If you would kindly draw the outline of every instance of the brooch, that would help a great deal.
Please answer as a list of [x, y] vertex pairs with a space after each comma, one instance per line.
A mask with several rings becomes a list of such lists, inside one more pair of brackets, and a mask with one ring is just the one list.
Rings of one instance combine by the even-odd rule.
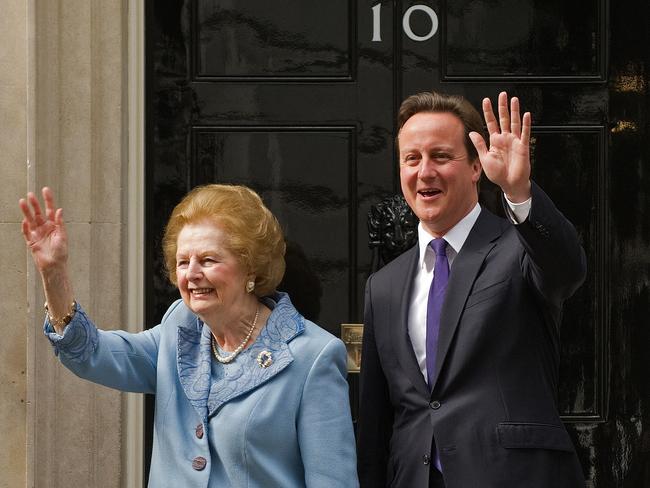
[[270, 352], [266, 350], [263, 350], [258, 354], [257, 359], [257, 363], [258, 363], [260, 367], [265, 368], [269, 367], [272, 363], [273, 361], [272, 356]]

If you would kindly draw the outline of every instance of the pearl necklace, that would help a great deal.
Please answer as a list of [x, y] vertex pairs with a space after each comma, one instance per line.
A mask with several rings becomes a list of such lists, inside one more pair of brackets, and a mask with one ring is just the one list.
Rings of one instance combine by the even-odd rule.
[[212, 337], [211, 344], [212, 346], [212, 350], [215, 357], [220, 363], [225, 364], [229, 363], [235, 359], [237, 355], [241, 352], [251, 337], [256, 325], [258, 319], [259, 313], [260, 308], [259, 303], [251, 326], [247, 334], [243, 340], [239, 345], [230, 355], [226, 356], [222, 356], [218, 353], [216, 340], [213, 334]]

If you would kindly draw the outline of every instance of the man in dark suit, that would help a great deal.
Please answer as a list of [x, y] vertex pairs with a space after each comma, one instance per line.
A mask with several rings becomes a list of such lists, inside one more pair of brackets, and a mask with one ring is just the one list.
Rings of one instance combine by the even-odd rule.
[[[423, 92], [406, 99], [400, 108], [398, 140], [401, 186], [407, 202], [419, 219], [418, 244], [369, 277], [366, 288], [358, 434], [358, 462], [361, 488], [578, 488], [586, 485], [571, 439], [559, 418], [557, 404], [559, 333], [563, 304], [581, 284], [585, 275], [585, 256], [573, 226], [530, 178], [529, 146], [531, 114], [520, 116], [518, 99], [499, 94], [497, 122], [489, 98], [482, 101], [490, 148], [485, 142], [481, 117], [464, 98]], [[482, 172], [502, 190], [507, 220], [494, 215], [478, 205], [478, 182]]]

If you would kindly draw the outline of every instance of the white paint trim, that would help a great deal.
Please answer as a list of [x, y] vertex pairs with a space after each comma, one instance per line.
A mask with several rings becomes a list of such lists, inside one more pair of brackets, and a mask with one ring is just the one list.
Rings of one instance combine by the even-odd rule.
[[[126, 175], [126, 207], [127, 211], [126, 230], [126, 290], [125, 297], [127, 327], [130, 332], [139, 332], [144, 326], [144, 212], [145, 187], [144, 166], [144, 129], [145, 113], [144, 84], [145, 61], [144, 20], [144, 2], [124, 2], [128, 4], [127, 21], [128, 42], [127, 46], [128, 74], [127, 92], [128, 120], [125, 125], [125, 138], [128, 142], [128, 161]], [[128, 488], [142, 488], [144, 479], [144, 398], [142, 394], [124, 393], [124, 434], [122, 452], [123, 473], [122, 486]]]

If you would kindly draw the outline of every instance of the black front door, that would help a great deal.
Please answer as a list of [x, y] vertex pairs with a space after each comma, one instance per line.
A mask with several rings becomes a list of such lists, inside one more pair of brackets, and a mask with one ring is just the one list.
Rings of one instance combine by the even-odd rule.
[[[366, 219], [370, 206], [399, 191], [393, 141], [396, 110], [404, 96], [429, 89], [463, 94], [478, 106], [485, 95], [494, 99], [502, 88], [521, 98], [524, 108], [534, 114], [534, 177], [576, 225], [588, 256], [589, 272], [585, 285], [567, 305], [563, 326], [562, 377], [559, 401], [591, 485], [605, 488], [650, 486], [649, 386], [639, 378], [650, 366], [645, 349], [650, 343], [644, 322], [649, 311], [649, 270], [647, 255], [650, 233], [646, 201], [650, 196], [647, 173], [648, 95], [646, 24], [648, 8], [638, 0], [626, 0], [610, 10], [607, 0], [575, 2], [520, 0], [399, 1], [355, 0], [148, 0], [146, 4], [147, 80], [147, 325], [155, 325], [177, 293], [166, 281], [162, 268], [160, 236], [172, 208], [191, 187], [208, 182], [244, 183], [257, 190], [283, 226], [288, 242], [287, 275], [282, 285], [305, 316], [337, 335], [342, 322], [361, 322], [364, 283], [371, 266]], [[351, 375], [352, 393], [357, 387]]]

